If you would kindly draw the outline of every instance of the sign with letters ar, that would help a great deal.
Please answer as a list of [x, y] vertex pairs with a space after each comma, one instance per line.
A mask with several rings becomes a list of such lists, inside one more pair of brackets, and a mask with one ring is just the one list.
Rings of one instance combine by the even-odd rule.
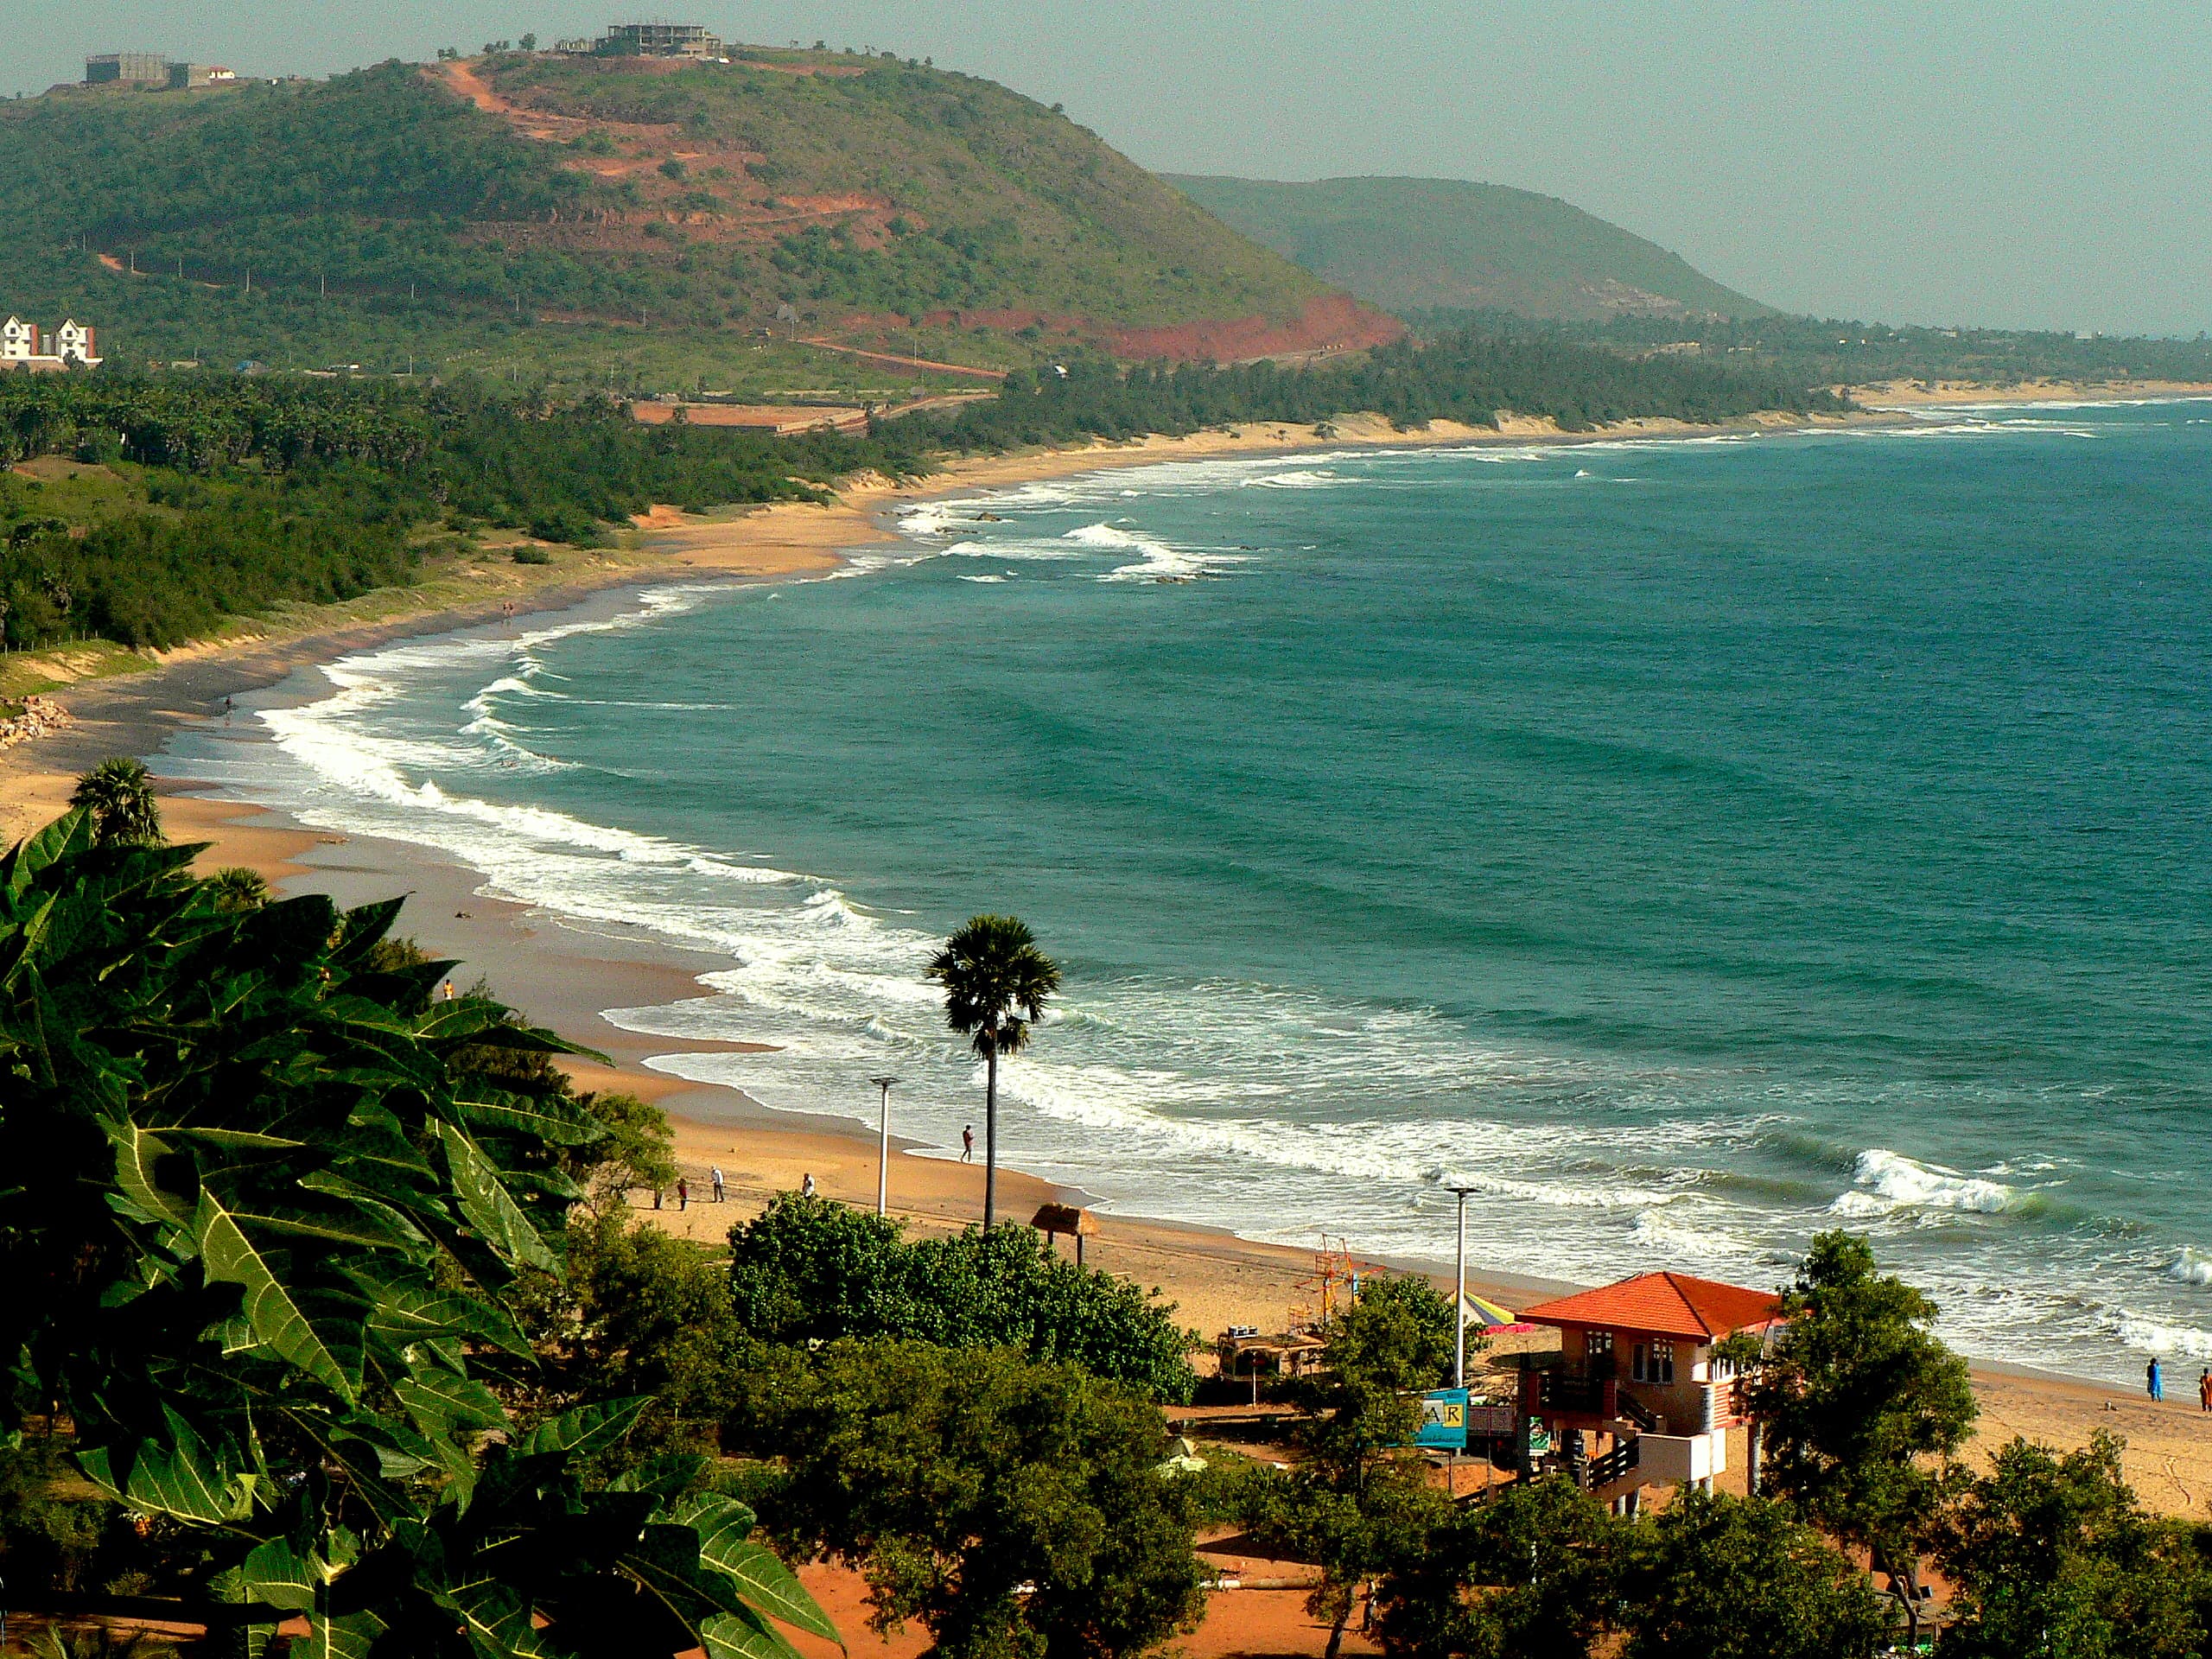
[[1469, 1392], [1465, 1388], [1430, 1391], [1421, 1401], [1421, 1418], [1414, 1445], [1424, 1449], [1465, 1451], [1467, 1442]]

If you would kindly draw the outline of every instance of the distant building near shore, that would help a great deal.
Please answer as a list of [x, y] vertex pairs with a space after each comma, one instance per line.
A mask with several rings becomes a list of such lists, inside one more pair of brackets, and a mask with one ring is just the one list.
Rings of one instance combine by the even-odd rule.
[[122, 83], [143, 86], [163, 86], [169, 85], [170, 64], [164, 55], [152, 53], [126, 52], [90, 55], [86, 61], [85, 85]]
[[556, 51], [575, 55], [639, 56], [715, 60], [724, 56], [724, 42], [699, 24], [653, 22], [613, 24], [598, 40], [578, 40], [556, 42]]
[[203, 87], [235, 82], [238, 78], [234, 71], [224, 67], [172, 60], [168, 67], [167, 87], [172, 91]]
[[35, 323], [11, 315], [0, 324], [0, 368], [22, 368], [33, 372], [56, 372], [73, 367], [90, 369], [99, 365], [103, 359], [98, 353], [94, 328], [69, 320], [50, 334], [41, 331]]
[[238, 77], [234, 71], [220, 66], [173, 60], [157, 53], [111, 53], [89, 56], [86, 61], [85, 86], [120, 86], [138, 88], [183, 90], [236, 83]]

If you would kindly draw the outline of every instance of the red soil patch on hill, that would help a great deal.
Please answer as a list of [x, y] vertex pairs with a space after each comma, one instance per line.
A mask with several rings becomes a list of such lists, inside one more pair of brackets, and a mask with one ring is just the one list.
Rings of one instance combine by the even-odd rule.
[[[707, 143], [672, 124], [639, 123], [557, 112], [501, 94], [468, 61], [448, 60], [423, 71], [427, 79], [500, 119], [522, 138], [563, 149], [558, 166], [607, 182], [621, 181], [633, 194], [633, 206], [599, 205], [531, 222], [478, 221], [461, 232], [470, 242], [638, 257], [673, 264], [692, 245], [772, 248], [784, 238], [812, 226], [835, 227], [862, 252], [885, 246], [895, 217], [925, 227], [927, 217], [871, 192], [794, 194], [776, 192], [752, 171], [767, 158], [739, 143]], [[1402, 338], [1404, 325], [1346, 294], [1330, 294], [1310, 301], [1294, 319], [1254, 315], [1130, 328], [1089, 319], [1007, 308], [933, 311], [921, 320], [925, 327], [978, 327], [1010, 334], [1029, 327], [1103, 346], [1122, 359], [1227, 363], [1264, 358], [1315, 358], [1370, 348]], [[845, 343], [810, 342], [879, 363], [996, 379], [997, 374], [899, 356], [892, 342], [909, 327], [906, 319], [856, 314], [823, 318], [824, 331]], [[837, 76], [861, 74], [867, 66], [747, 63], [747, 68]], [[624, 72], [651, 75], [691, 67], [683, 60], [622, 60]], [[564, 320], [583, 322], [626, 320], [569, 315]]]
[[1319, 356], [1362, 350], [1394, 342], [1405, 335], [1405, 324], [1349, 296], [1338, 294], [1322, 296], [1308, 302], [1298, 318], [1287, 322], [1262, 316], [1107, 332], [1109, 348], [1121, 358], [1147, 360], [1236, 362], [1285, 355]]

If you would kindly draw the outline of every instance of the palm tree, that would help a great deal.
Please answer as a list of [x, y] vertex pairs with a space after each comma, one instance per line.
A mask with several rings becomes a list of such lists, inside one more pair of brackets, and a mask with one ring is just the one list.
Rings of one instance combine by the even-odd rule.
[[90, 810], [97, 843], [103, 846], [159, 845], [164, 839], [159, 810], [150, 777], [143, 765], [134, 759], [117, 757], [105, 760], [80, 777], [71, 798], [71, 806]]
[[978, 914], [957, 930], [931, 961], [926, 975], [945, 988], [948, 1027], [968, 1037], [987, 1065], [986, 1172], [983, 1227], [989, 1231], [995, 1219], [996, 1084], [999, 1056], [1017, 1052], [1026, 1045], [1030, 1025], [1042, 1017], [1046, 1001], [1060, 988], [1060, 974], [1056, 965], [1039, 950], [1028, 926], [1013, 917]]
[[257, 909], [267, 904], [272, 895], [268, 881], [257, 872], [243, 865], [222, 868], [207, 879], [207, 886], [212, 890], [219, 908], [227, 912], [240, 912]]

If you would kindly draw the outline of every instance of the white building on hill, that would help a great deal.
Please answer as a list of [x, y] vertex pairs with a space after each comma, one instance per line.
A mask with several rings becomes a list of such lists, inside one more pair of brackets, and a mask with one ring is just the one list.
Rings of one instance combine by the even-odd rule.
[[94, 327], [68, 320], [51, 334], [42, 333], [35, 323], [10, 315], [0, 326], [0, 367], [22, 367], [33, 371], [60, 371], [69, 367], [94, 368], [104, 360], [98, 353]]

